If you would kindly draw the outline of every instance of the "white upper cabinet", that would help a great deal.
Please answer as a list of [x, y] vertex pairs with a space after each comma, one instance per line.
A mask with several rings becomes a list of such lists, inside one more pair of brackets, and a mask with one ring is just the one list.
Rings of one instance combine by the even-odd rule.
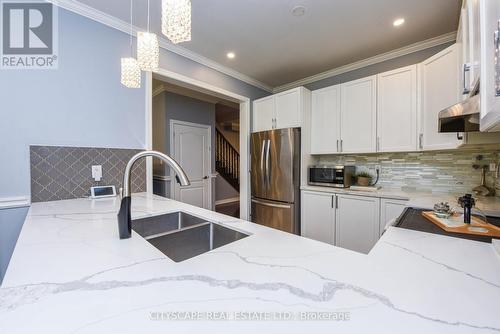
[[481, 97], [481, 114], [480, 127], [481, 131], [500, 131], [500, 63], [495, 64], [495, 59], [500, 59], [497, 54], [500, 54], [500, 33], [498, 25], [498, 20], [500, 20], [500, 5], [499, 1], [485, 0], [480, 0], [480, 7], [481, 45], [481, 87], [480, 91]]
[[420, 89], [419, 110], [419, 148], [425, 150], [434, 150], [455, 148], [462, 142], [457, 139], [457, 133], [438, 133], [438, 113], [442, 110], [461, 101], [459, 90], [459, 79], [458, 46], [454, 44], [423, 62], [419, 66], [419, 77], [418, 77]]
[[414, 65], [379, 74], [377, 77], [378, 88], [377, 133], [377, 151], [384, 152], [413, 151], [417, 149], [417, 66]]
[[282, 128], [301, 127], [301, 88], [297, 88], [292, 90], [280, 93], [275, 95], [275, 104], [276, 110], [275, 123], [276, 121], [275, 128]]
[[333, 245], [335, 241], [335, 194], [318, 192], [302, 191], [301, 210], [301, 235], [304, 237], [331, 244]]
[[313, 91], [312, 96], [311, 127], [311, 154], [331, 154], [339, 152], [341, 124], [340, 126], [341, 114], [341, 92], [340, 85], [333, 86]]
[[252, 131], [255, 132], [270, 130], [274, 127], [275, 103], [273, 96], [269, 96], [258, 100], [255, 100], [253, 104], [253, 127]]
[[377, 76], [371, 76], [365, 78], [345, 83], [341, 85], [341, 136], [340, 151], [344, 153], [367, 153], [376, 151], [376, 113], [377, 104], [376, 100], [377, 90]]
[[252, 132], [258, 132], [281, 128], [302, 127], [302, 122], [303, 114], [308, 103], [307, 99], [309, 91], [302, 87], [294, 89], [253, 101], [253, 122]]

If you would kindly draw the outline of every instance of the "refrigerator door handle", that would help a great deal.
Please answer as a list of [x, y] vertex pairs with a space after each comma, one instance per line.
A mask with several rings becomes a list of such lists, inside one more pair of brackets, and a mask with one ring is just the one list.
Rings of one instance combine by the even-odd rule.
[[265, 177], [264, 168], [265, 164], [264, 159], [265, 154], [266, 140], [262, 140], [261, 158], [260, 162], [260, 166], [261, 174], [260, 172], [261, 177], [261, 181], [264, 186], [265, 183]]
[[254, 203], [259, 204], [264, 206], [275, 207], [275, 208], [290, 209], [291, 207], [291, 205], [283, 204], [281, 204], [266, 202], [255, 199], [250, 200]]
[[269, 187], [271, 182], [270, 167], [270, 148], [271, 140], [268, 139], [267, 141], [266, 152], [266, 169], [265, 173], [267, 180], [266, 179], [267, 185], [267, 187]]

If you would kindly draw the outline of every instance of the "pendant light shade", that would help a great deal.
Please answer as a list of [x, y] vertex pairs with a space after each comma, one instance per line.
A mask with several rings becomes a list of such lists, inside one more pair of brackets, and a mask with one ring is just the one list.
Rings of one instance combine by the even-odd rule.
[[136, 59], [131, 57], [126, 58], [121, 58], [121, 83], [125, 86], [129, 88], [140, 88], [141, 82], [141, 72], [140, 68]]
[[138, 32], [137, 39], [137, 60], [141, 70], [146, 71], [154, 71], [158, 69], [159, 65], [159, 43], [156, 34], [148, 32]]
[[162, 0], [162, 33], [174, 44], [191, 40], [191, 0]]

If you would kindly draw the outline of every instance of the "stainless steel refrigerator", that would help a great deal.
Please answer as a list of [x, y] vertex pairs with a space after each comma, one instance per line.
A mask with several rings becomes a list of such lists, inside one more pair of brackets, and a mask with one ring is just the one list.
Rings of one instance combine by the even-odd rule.
[[300, 235], [300, 128], [289, 128], [253, 133], [251, 137], [251, 192], [252, 196], [251, 215], [252, 221], [259, 224]]

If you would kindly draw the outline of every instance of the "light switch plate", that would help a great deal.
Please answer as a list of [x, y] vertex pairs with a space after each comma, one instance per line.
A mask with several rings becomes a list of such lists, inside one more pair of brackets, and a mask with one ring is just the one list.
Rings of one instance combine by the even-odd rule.
[[102, 177], [102, 166], [100, 165], [93, 165], [92, 168], [92, 178], [97, 182], [101, 181]]

